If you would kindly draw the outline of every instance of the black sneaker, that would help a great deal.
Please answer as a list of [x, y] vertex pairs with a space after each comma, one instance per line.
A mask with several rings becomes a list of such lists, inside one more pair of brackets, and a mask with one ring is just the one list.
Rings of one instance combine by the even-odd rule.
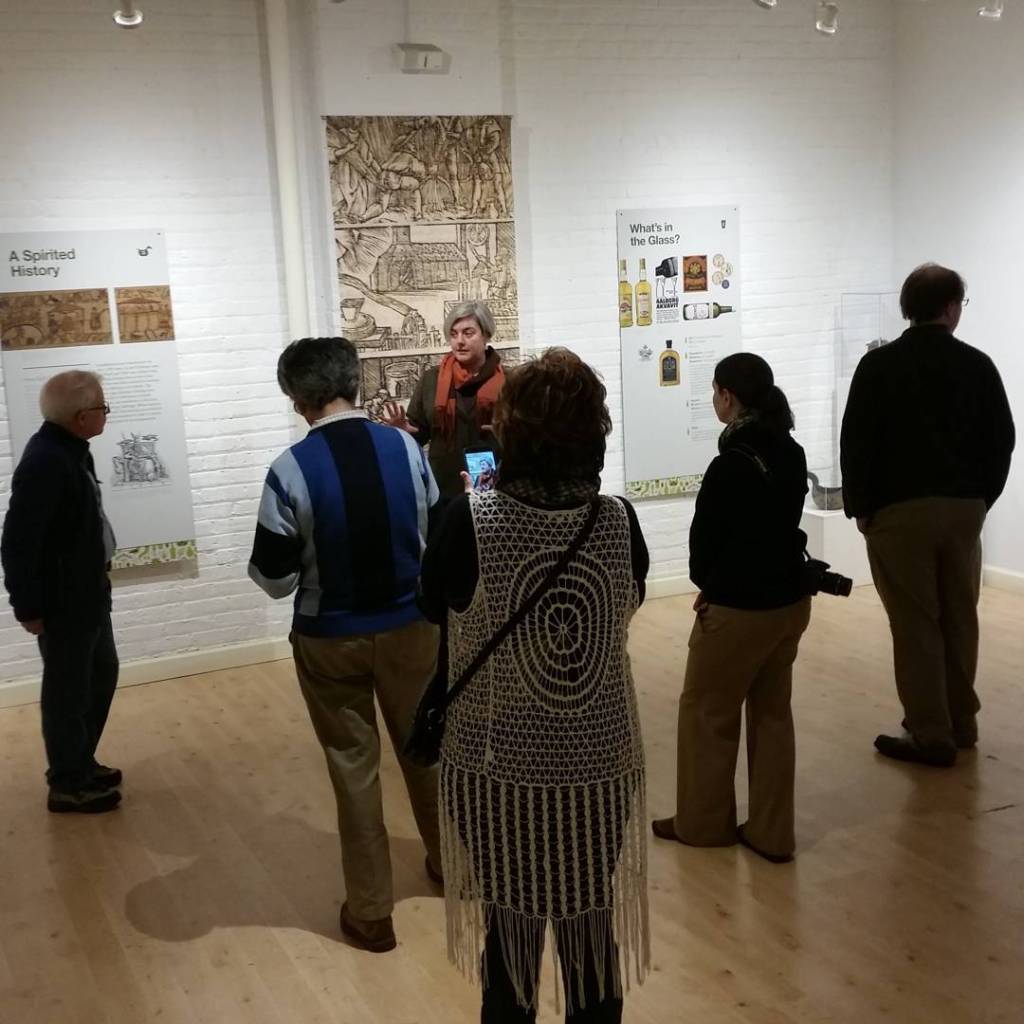
[[94, 786], [74, 790], [66, 790], [50, 787], [48, 796], [47, 809], [53, 813], [84, 813], [88, 814], [103, 813], [115, 809], [121, 801], [121, 793], [116, 789]]
[[120, 769], [109, 767], [98, 763], [94, 763], [92, 771], [92, 781], [98, 783], [107, 788], [114, 788], [120, 786], [123, 780], [123, 774]]

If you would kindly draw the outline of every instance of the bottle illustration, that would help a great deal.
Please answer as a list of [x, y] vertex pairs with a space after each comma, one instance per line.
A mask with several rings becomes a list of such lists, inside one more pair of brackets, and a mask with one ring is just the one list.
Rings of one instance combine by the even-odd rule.
[[652, 323], [651, 300], [651, 287], [647, 280], [646, 259], [640, 258], [640, 277], [635, 289], [636, 313], [636, 326], [647, 326]]
[[618, 287], [619, 303], [619, 316], [620, 328], [633, 327], [633, 290], [627, 279], [626, 259], [619, 259], [619, 283]]
[[678, 353], [674, 350], [672, 340], [666, 340], [666, 348], [659, 357], [659, 386], [674, 386], [680, 384], [679, 360]]
[[688, 320], [700, 320], [716, 318], [723, 314], [733, 312], [735, 307], [714, 302], [708, 303], [697, 303], [685, 304], [683, 308], [683, 319]]

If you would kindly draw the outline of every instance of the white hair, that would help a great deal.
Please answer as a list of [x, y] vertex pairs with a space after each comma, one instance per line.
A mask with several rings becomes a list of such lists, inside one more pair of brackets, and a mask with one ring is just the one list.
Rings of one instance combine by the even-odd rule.
[[92, 405], [98, 405], [102, 394], [102, 383], [99, 375], [90, 371], [73, 370], [60, 373], [48, 379], [43, 386], [39, 398], [39, 405], [42, 416], [47, 421], [66, 426], [72, 422], [77, 414]]
[[482, 332], [489, 341], [494, 335], [496, 327], [494, 318], [487, 304], [479, 300], [471, 300], [457, 303], [447, 314], [444, 321], [444, 337], [448, 339], [454, 324], [461, 319], [470, 318], [474, 319]]

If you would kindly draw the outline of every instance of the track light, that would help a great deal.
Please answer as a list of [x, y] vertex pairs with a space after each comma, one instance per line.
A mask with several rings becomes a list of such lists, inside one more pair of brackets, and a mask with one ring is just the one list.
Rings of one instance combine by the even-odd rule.
[[113, 17], [114, 22], [120, 27], [125, 28], [134, 28], [140, 26], [143, 20], [143, 13], [135, 4], [132, 0], [124, 0], [122, 8], [114, 12]]
[[826, 2], [822, 0], [818, 3], [815, 27], [818, 32], [827, 35], [835, 35], [839, 25], [839, 2]]
[[759, 6], [766, 9], [771, 9], [775, 8], [777, 4], [777, 0], [753, 0]]
[[1001, 18], [1003, 14], [1004, 6], [1003, 0], [995, 0], [995, 2], [985, 3], [978, 11], [978, 15], [984, 18], [993, 20], [997, 20]]

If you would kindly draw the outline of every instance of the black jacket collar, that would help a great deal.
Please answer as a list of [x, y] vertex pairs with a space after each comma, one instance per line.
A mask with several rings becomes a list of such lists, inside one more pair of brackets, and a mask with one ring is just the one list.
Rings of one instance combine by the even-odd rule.
[[44, 421], [39, 431], [40, 436], [66, 448], [80, 457], [86, 456], [90, 450], [88, 441], [78, 437], [59, 424], [48, 421]]
[[946, 339], [955, 341], [955, 337], [945, 324], [930, 323], [918, 325], [913, 325], [905, 330], [898, 340], [921, 341], [931, 342]]

